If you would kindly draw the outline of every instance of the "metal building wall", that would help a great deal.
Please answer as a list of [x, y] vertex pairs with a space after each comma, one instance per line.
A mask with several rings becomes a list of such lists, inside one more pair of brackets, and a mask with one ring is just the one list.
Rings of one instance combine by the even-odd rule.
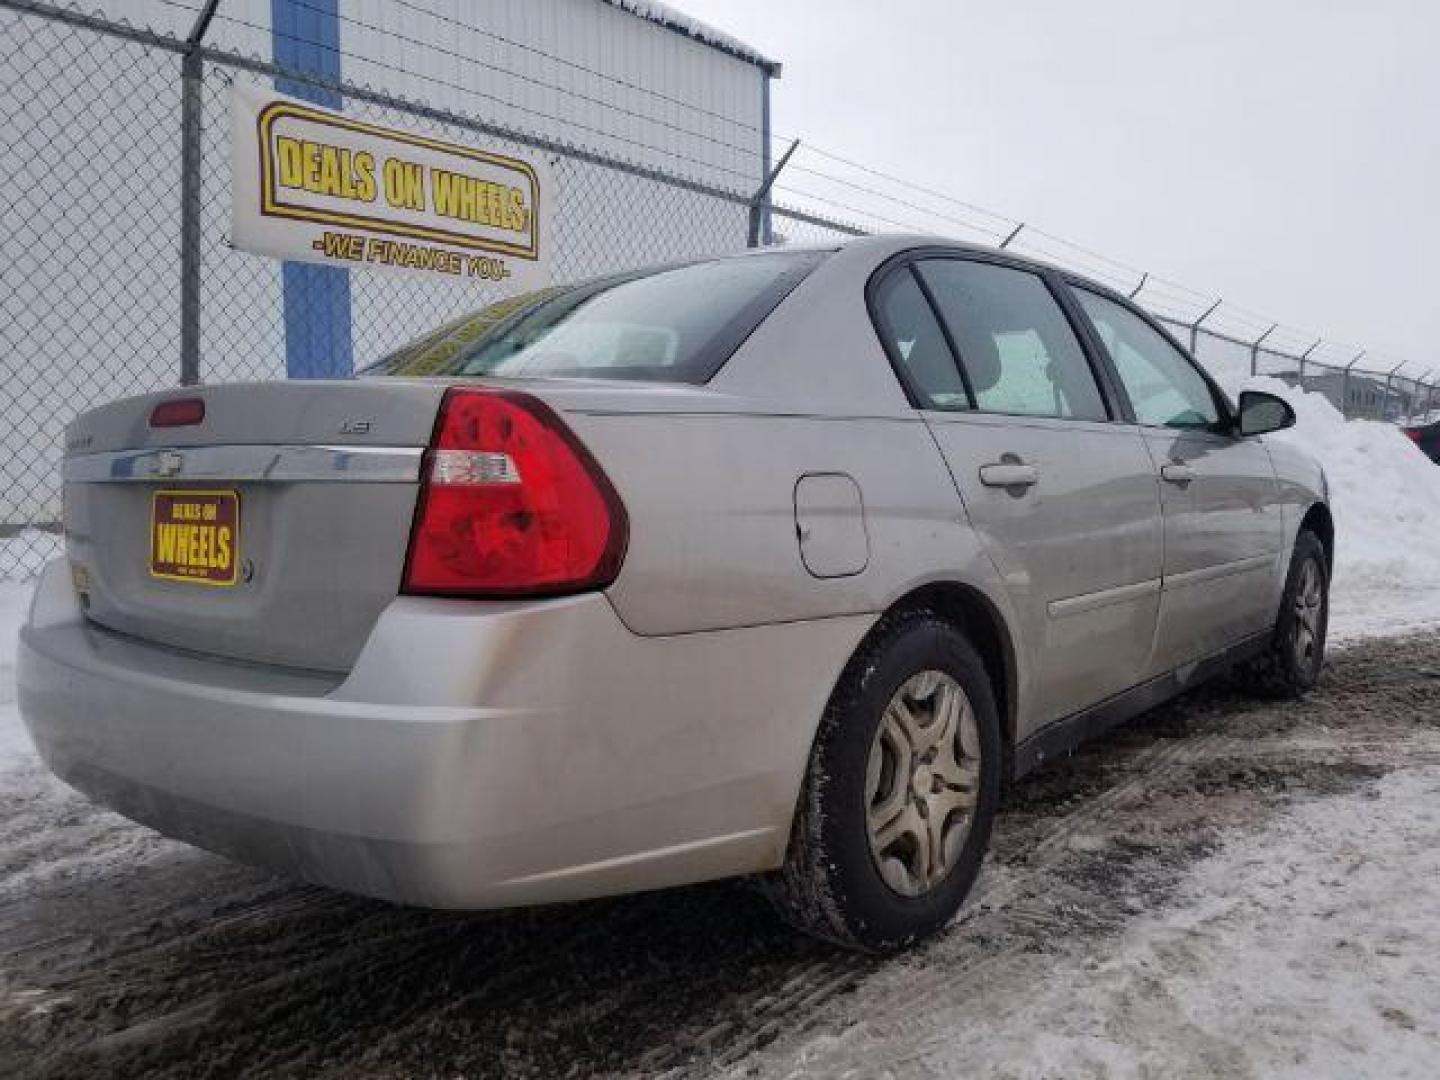
[[482, 113], [505, 125], [589, 146], [602, 152], [728, 188], [753, 190], [761, 180], [763, 72], [757, 66], [600, 0], [427, 0], [413, 4], [388, 0], [340, 0], [342, 64], [346, 78], [419, 100], [452, 99], [460, 112]]

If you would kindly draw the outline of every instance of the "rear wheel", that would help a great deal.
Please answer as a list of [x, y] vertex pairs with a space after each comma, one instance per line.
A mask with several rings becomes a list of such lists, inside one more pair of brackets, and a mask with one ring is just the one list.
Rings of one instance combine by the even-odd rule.
[[1246, 667], [1243, 677], [1248, 689], [1265, 697], [1297, 697], [1316, 686], [1322, 668], [1328, 625], [1328, 565], [1323, 544], [1314, 533], [1303, 529], [1297, 538], [1277, 619], [1266, 652]]
[[1001, 738], [993, 692], [981, 659], [963, 635], [949, 622], [923, 610], [884, 621], [846, 669], [822, 719], [802, 792], [785, 865], [769, 890], [782, 914], [804, 930], [846, 946], [875, 951], [893, 950], [939, 929], [955, 914], [974, 882], [987, 846], [1000, 791]]

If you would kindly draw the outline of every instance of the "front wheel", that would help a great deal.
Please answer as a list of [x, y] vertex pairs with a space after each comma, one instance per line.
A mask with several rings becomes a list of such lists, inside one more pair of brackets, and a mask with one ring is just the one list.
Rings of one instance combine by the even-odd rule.
[[1308, 530], [1302, 530], [1297, 538], [1277, 619], [1265, 653], [1246, 667], [1242, 677], [1249, 689], [1263, 697], [1297, 698], [1317, 685], [1323, 664], [1328, 624], [1329, 573], [1325, 549], [1319, 538]]
[[955, 914], [974, 882], [986, 850], [1000, 793], [1002, 743], [994, 696], [983, 662], [961, 632], [937, 615], [921, 611], [884, 620], [845, 670], [821, 721], [800, 801], [784, 868], [769, 890], [782, 914], [804, 930], [842, 945], [872, 951], [889, 951], [938, 930]]

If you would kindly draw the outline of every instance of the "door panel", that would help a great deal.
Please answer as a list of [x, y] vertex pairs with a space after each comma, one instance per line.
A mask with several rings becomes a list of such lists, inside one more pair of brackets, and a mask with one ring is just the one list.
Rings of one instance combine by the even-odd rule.
[[1155, 644], [1147, 674], [1157, 675], [1214, 653], [1273, 622], [1284, 530], [1280, 497], [1269, 455], [1261, 441], [1226, 434], [1234, 426], [1227, 401], [1197, 364], [1132, 305], [1077, 285], [1073, 291], [1110, 359], [1118, 381], [1141, 428], [1159, 482], [1164, 529], [1164, 574]]
[[[1259, 441], [1202, 433], [1149, 429], [1144, 436], [1157, 470], [1172, 475], [1160, 483], [1165, 541], [1164, 579], [1151, 673], [1157, 674], [1216, 652], [1250, 634], [1266, 629], [1274, 620], [1284, 534], [1281, 500], [1268, 453]], [[1176, 474], [1176, 466], [1188, 470], [1193, 479]]]
[[[1036, 726], [1060, 718], [1133, 686], [1143, 678], [1155, 629], [1161, 573], [1161, 529], [1154, 467], [1136, 428], [1120, 425], [971, 414], [931, 413], [926, 416], [955, 479], [973, 527], [978, 530], [1020, 614], [1024, 646], [1037, 679]], [[998, 466], [1034, 469], [1034, 484], [993, 486], [982, 480], [982, 471]]]

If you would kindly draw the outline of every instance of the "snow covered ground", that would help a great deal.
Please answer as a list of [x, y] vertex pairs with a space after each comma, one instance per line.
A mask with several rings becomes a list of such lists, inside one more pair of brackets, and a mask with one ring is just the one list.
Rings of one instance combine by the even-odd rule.
[[[923, 1005], [917, 1000], [915, 969], [902, 963], [867, 981], [836, 1010], [851, 1018], [749, 1056], [730, 1074], [798, 1077], [1283, 1077], [1303, 1080], [1434, 1077], [1440, 1064], [1440, 742], [1430, 738], [1420, 761], [1350, 792], [1298, 800], [1256, 829], [1234, 829], [1218, 851], [1190, 866], [1163, 905], [1136, 918], [1115, 936], [1057, 935], [1040, 957], [1013, 952], [978, 974], [972, 993], [935, 991]], [[1112, 835], [1085, 834], [1078, 845], [1102, 848], [1117, 841]], [[963, 966], [954, 979], [963, 988]]]
[[[1141, 919], [1114, 944], [1053, 976], [1025, 1003], [1043, 1034], [1035, 1043], [1038, 1071], [1070, 1076], [1092, 1073], [1171, 1075], [1180, 1060], [1224, 1074], [1304, 1078], [1431, 1077], [1440, 1067], [1440, 763], [1433, 756], [1356, 792], [1302, 802], [1255, 833], [1241, 834], [1192, 869], [1171, 907]], [[1003, 1045], [988, 1046], [990, 1061], [1023, 1060], [1023, 1047]]]

